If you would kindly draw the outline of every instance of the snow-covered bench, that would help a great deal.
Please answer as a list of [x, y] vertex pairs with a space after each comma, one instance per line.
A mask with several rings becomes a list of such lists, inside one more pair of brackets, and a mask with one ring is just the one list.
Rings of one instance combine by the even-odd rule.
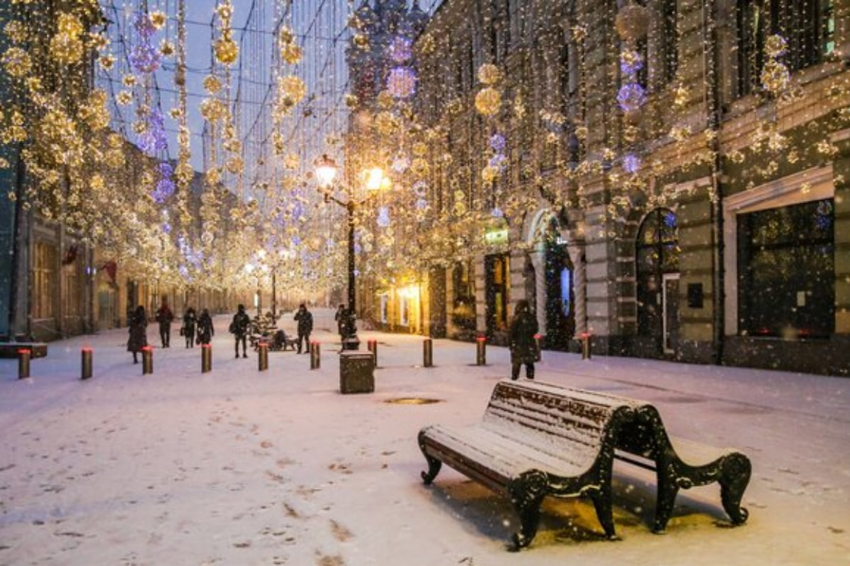
[[[418, 437], [420, 447], [428, 463], [429, 470], [421, 475], [427, 485], [434, 480], [444, 463], [510, 499], [520, 517], [520, 531], [512, 537], [516, 548], [529, 545], [536, 534], [542, 501], [545, 496], [567, 497], [584, 496], [591, 498], [606, 536], [610, 539], [616, 538], [613, 520], [611, 481], [614, 457], [657, 471], [658, 501], [654, 531], [663, 531], [670, 516], [678, 489], [720, 481], [725, 509], [736, 524], [747, 519], [746, 510], [739, 508], [740, 500], [749, 478], [749, 460], [740, 453], [725, 451], [716, 457], [703, 446], [697, 450], [710, 459], [703, 466], [688, 465], [677, 455], [665, 431], [657, 410], [648, 403], [610, 395], [530, 381], [514, 382], [505, 380], [496, 385], [481, 422], [457, 430], [437, 425], [422, 428]], [[698, 446], [688, 443], [689, 457]]]
[[424, 427], [419, 434], [419, 445], [430, 467], [422, 476], [425, 483], [430, 485], [444, 463], [493, 490], [509, 497], [520, 517], [520, 531], [513, 536], [517, 549], [529, 545], [538, 530], [540, 504], [545, 496], [571, 497], [586, 496], [593, 501], [600, 522], [608, 538], [615, 538], [612, 509], [611, 479], [617, 429], [634, 419], [639, 404], [618, 398], [540, 383], [502, 381], [496, 385], [481, 422], [465, 428], [453, 429], [438, 425]]

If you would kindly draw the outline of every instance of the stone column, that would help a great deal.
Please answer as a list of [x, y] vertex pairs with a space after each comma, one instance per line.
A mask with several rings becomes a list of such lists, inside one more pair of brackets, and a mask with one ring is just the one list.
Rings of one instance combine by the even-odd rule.
[[575, 312], [576, 332], [576, 336], [588, 331], [587, 318], [587, 283], [585, 253], [585, 245], [583, 241], [571, 241], [568, 245], [568, 251], [573, 267], [573, 284], [575, 297], [574, 314]]
[[547, 333], [546, 318], [547, 295], [546, 290], [546, 269], [545, 252], [541, 250], [537, 250], [529, 254], [534, 268], [535, 275], [536, 307], [536, 315], [540, 334], [545, 336]]

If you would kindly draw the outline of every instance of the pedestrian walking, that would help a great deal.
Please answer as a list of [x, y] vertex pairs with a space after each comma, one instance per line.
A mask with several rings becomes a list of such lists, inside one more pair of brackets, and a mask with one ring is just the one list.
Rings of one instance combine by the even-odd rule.
[[239, 304], [237, 312], [234, 316], [229, 328], [230, 332], [235, 338], [235, 357], [239, 359], [239, 344], [242, 343], [242, 357], [247, 359], [247, 336], [251, 320], [245, 311], [244, 304]]
[[163, 349], [164, 348], [170, 348], [170, 340], [171, 324], [174, 318], [173, 313], [168, 305], [167, 297], [163, 295], [161, 305], [157, 311], [155, 317], [159, 325], [159, 331]]
[[521, 365], [525, 365], [527, 379], [534, 379], [534, 363], [536, 359], [537, 349], [536, 341], [534, 337], [538, 330], [538, 324], [527, 300], [519, 300], [516, 305], [515, 313], [509, 328], [509, 340], [512, 370], [511, 379], [516, 381], [519, 377]]
[[307, 310], [306, 306], [303, 302], [295, 315], [294, 320], [297, 321], [297, 353], [302, 353], [302, 341], [305, 346], [305, 353], [309, 353], [309, 341], [313, 326], [313, 315]]
[[193, 307], [189, 307], [183, 315], [182, 324], [180, 331], [181, 336], [184, 336], [186, 348], [193, 348], [195, 341], [195, 331], [197, 323], [197, 318], [195, 310]]
[[130, 317], [129, 322], [129, 336], [127, 344], [127, 350], [133, 354], [133, 363], [138, 364], [138, 354], [142, 349], [148, 345], [146, 334], [147, 319], [144, 306], [139, 305]]
[[214, 335], [214, 331], [213, 322], [208, 309], [204, 308], [199, 317], [197, 323], [197, 342], [200, 344], [210, 344], [211, 340]]

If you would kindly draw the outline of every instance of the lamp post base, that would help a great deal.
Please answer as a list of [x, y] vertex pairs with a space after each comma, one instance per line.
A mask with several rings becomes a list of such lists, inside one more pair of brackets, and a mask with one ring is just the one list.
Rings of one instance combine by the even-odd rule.
[[342, 343], [342, 351], [355, 351], [359, 350], [360, 341], [356, 334], [343, 338]]

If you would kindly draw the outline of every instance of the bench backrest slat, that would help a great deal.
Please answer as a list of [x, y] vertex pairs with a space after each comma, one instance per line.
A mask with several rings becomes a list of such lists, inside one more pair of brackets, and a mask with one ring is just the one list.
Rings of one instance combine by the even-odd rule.
[[499, 383], [494, 390], [482, 420], [484, 425], [551, 454], [561, 454], [563, 458], [565, 452], [584, 452], [575, 456], [581, 458], [598, 452], [601, 445], [608, 436], [613, 416], [618, 411], [635, 408], [639, 404], [623, 398], [546, 384], [517, 383], [505, 381]]

